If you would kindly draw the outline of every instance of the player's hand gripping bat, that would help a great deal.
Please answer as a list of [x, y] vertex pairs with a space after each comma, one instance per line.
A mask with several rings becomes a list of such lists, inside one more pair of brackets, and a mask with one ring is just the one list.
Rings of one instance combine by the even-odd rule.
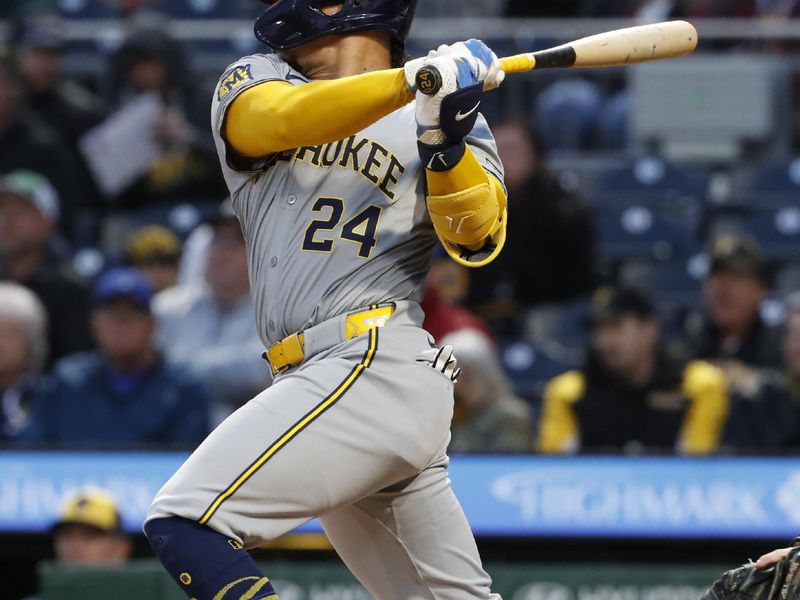
[[[557, 47], [500, 59], [501, 67], [506, 73], [519, 73], [543, 68], [596, 67], [620, 66], [687, 55], [694, 51], [698, 42], [697, 31], [693, 25], [685, 21], [670, 21], [633, 27], [611, 31], [587, 37]], [[435, 67], [422, 67], [417, 74], [417, 87], [425, 95], [435, 95], [442, 85], [441, 75]]]

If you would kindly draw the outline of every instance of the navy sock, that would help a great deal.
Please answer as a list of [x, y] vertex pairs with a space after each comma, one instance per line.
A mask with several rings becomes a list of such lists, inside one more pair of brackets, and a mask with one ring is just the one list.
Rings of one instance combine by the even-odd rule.
[[165, 568], [184, 591], [194, 600], [236, 600], [277, 599], [274, 589], [247, 551], [237, 542], [205, 526], [200, 525], [193, 521], [177, 517], [154, 519], [145, 525], [145, 533], [151, 546]]

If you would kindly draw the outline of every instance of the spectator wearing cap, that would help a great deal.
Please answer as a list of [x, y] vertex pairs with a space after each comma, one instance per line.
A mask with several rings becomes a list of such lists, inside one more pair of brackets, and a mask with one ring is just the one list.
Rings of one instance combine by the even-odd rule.
[[[85, 488], [69, 496], [64, 504], [58, 519], [52, 528], [53, 550], [55, 562], [61, 565], [72, 567], [92, 567], [99, 568], [124, 566], [130, 559], [133, 551], [133, 545], [131, 539], [122, 529], [121, 517], [114, 498], [103, 490], [95, 488]], [[31, 596], [22, 600], [41, 600], [40, 596]]]
[[536, 136], [526, 123], [511, 119], [492, 128], [505, 169], [505, 182], [508, 189], [509, 209], [516, 217], [509, 221], [505, 251], [491, 264], [471, 272], [472, 284], [468, 305], [490, 323], [495, 330], [504, 335], [516, 336], [519, 328], [517, 322], [522, 309], [536, 305], [563, 301], [590, 293], [594, 288], [594, 239], [591, 213], [578, 196], [564, 188], [559, 177], [551, 171]]
[[643, 450], [674, 451], [685, 454], [704, 454], [714, 452], [720, 444], [728, 411], [728, 399], [725, 380], [721, 372], [709, 363], [701, 361], [686, 362], [673, 359], [661, 350], [659, 318], [650, 300], [639, 291], [629, 288], [601, 288], [595, 295], [592, 310], [593, 339], [586, 362], [582, 369], [568, 372], [553, 379], [545, 390], [538, 442], [539, 449], [546, 453], [566, 453], [580, 450], [637, 453]]
[[30, 171], [19, 170], [0, 178], [0, 278], [21, 284], [35, 293], [44, 305], [48, 319], [48, 366], [63, 356], [91, 348], [92, 343], [88, 325], [88, 314], [91, 303], [87, 287], [63, 266], [67, 254], [54, 233], [59, 216], [59, 199], [57, 193], [44, 176]]
[[762, 258], [758, 243], [747, 235], [722, 235], [712, 244], [710, 269], [703, 288], [705, 309], [704, 313], [695, 315], [687, 320], [683, 338], [685, 349], [692, 357], [756, 367], [767, 367], [779, 370], [783, 369], [783, 356], [781, 352], [782, 333], [780, 328], [769, 326], [762, 321], [760, 309], [770, 289], [767, 265]]
[[135, 269], [119, 268], [108, 272], [99, 280], [95, 292], [95, 306], [91, 315], [91, 326], [98, 348], [96, 352], [78, 354], [64, 359], [57, 364], [52, 374], [45, 379], [35, 397], [32, 425], [23, 438], [29, 442], [61, 446], [130, 447], [153, 445], [194, 448], [208, 432], [208, 397], [202, 384], [186, 367], [177, 365], [163, 358], [154, 345], [155, 320], [151, 312], [152, 291], [146, 277]]
[[153, 290], [157, 294], [177, 284], [180, 263], [182, 252], [182, 245], [180, 239], [168, 228], [157, 225], [150, 225], [137, 230], [129, 237], [125, 251], [127, 263], [145, 274], [149, 281]]
[[55, 559], [59, 564], [81, 566], [121, 566], [130, 559], [132, 552], [132, 544], [130, 538], [124, 533], [120, 515], [114, 499], [104, 491], [96, 489], [84, 489], [67, 499], [58, 521], [52, 527]]
[[784, 380], [783, 327], [766, 325], [761, 316], [761, 306], [769, 291], [769, 279], [767, 267], [761, 256], [758, 243], [750, 237], [738, 234], [720, 236], [712, 246], [710, 270], [703, 287], [705, 311], [688, 317], [678, 348], [684, 357], [705, 359], [712, 362], [723, 371], [729, 384], [731, 400], [731, 411], [725, 435], [725, 443], [737, 450], [776, 450], [783, 446], [794, 428], [790, 399]]
[[440, 341], [440, 345], [451, 344], [455, 349], [462, 372], [454, 387], [455, 402], [450, 444], [447, 452], [456, 453], [526, 453], [534, 451], [533, 423], [530, 407], [523, 401], [515, 396], [501, 366], [493, 342], [480, 330], [466, 328], [447, 335]]
[[44, 175], [58, 192], [61, 202], [59, 227], [68, 238], [74, 234], [76, 215], [91, 194], [81, 177], [81, 160], [60, 135], [25, 108], [18, 80], [7, 59], [0, 56], [0, 175], [21, 169], [31, 170]]
[[26, 288], [11, 282], [0, 282], [0, 443], [16, 440], [27, 425], [30, 417], [31, 400], [47, 354], [46, 325], [46, 316], [44, 308], [36, 296]]
[[198, 285], [177, 286], [160, 294], [155, 300], [154, 309], [159, 325], [158, 342], [161, 349], [173, 360], [191, 365], [206, 384], [213, 397], [212, 422], [216, 424], [245, 402], [265, 389], [269, 383], [269, 374], [266, 363], [262, 360], [263, 346], [257, 331], [254, 308], [250, 295], [247, 260], [244, 240], [239, 222], [233, 212], [230, 201], [226, 201], [210, 224], [212, 231], [205, 268], [205, 281]]

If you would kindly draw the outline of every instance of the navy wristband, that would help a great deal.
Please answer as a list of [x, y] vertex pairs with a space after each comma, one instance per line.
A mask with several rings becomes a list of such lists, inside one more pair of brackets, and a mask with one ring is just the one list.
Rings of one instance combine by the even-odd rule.
[[440, 145], [429, 145], [422, 142], [418, 142], [418, 150], [423, 163], [428, 170], [439, 172], [450, 170], [460, 162], [466, 151], [466, 144], [463, 139], [455, 143], [448, 143]]

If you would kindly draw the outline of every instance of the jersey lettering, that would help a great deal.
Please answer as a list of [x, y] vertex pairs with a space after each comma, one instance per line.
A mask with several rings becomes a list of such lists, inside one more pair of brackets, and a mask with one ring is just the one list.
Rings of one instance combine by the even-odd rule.
[[406, 171], [406, 167], [393, 153], [377, 142], [366, 138], [359, 138], [352, 136], [344, 140], [319, 146], [308, 146], [299, 148], [296, 152], [294, 158], [298, 161], [322, 168], [330, 168], [335, 166], [351, 170], [358, 173], [373, 184], [390, 200], [396, 200], [396, 194], [393, 188], [398, 182], [401, 175]]
[[356, 137], [352, 136], [347, 139], [343, 155], [339, 165], [344, 168], [350, 168], [357, 172], [361, 170], [359, 159], [359, 153], [363, 147], [367, 144], [368, 140], [363, 138], [355, 145]]

